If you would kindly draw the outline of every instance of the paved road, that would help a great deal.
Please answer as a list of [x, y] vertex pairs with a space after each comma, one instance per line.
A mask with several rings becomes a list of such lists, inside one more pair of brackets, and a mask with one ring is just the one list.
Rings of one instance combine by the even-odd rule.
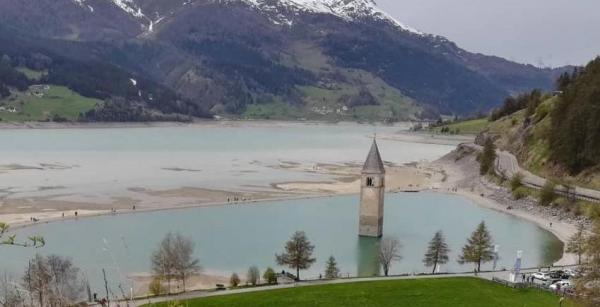
[[[507, 151], [497, 150], [497, 158], [495, 164], [495, 168], [497, 173], [507, 179], [511, 179], [515, 174], [520, 173], [523, 175], [523, 184], [531, 188], [540, 189], [545, 185], [547, 180], [528, 171], [520, 167], [517, 159], [514, 155]], [[600, 191], [578, 187], [573, 187], [570, 191], [566, 188], [562, 186], [556, 186], [556, 192], [565, 195], [571, 195], [578, 199], [580, 199], [600, 203]], [[478, 150], [483, 150], [481, 146], [474, 144], [462, 144], [465, 146]]]

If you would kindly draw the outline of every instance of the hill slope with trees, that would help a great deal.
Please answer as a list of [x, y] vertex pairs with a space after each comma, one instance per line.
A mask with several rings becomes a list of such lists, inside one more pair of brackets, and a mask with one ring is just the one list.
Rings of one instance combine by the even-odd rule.
[[[550, 89], [554, 79], [568, 68], [546, 69], [511, 62], [500, 58], [467, 52], [445, 38], [411, 30], [379, 11], [371, 1], [326, 1], [337, 9], [329, 12], [288, 4], [295, 1], [132, 0], [128, 1], [85, 0], [0, 0], [0, 56], [8, 55], [13, 63], [47, 71], [47, 79], [39, 81], [65, 86], [84, 96], [108, 101], [107, 106], [83, 116], [88, 120], [143, 120], [148, 117], [172, 114], [199, 117], [215, 114], [240, 118], [303, 118], [333, 120], [393, 121], [420, 118], [437, 118], [440, 113], [461, 115], [489, 111], [507, 95], [535, 88]], [[361, 8], [357, 11], [338, 11], [349, 7]], [[26, 65], [31, 58], [36, 58], [35, 65]], [[0, 88], [6, 94], [8, 85]], [[124, 115], [113, 114], [123, 111]]]
[[557, 81], [557, 91], [552, 95], [535, 91], [515, 97], [508, 98], [502, 106], [493, 112], [485, 132], [495, 138], [495, 143], [499, 148], [510, 151], [518, 157], [520, 163], [533, 172], [548, 178], [557, 178], [591, 188], [600, 189], [600, 57], [570, 74], [565, 72]]

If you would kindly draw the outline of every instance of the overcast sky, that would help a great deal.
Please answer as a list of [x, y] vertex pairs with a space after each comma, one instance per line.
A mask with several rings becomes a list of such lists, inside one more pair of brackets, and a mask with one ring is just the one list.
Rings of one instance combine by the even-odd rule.
[[426, 33], [442, 35], [455, 42], [461, 47], [469, 51], [501, 56], [510, 60], [542, 66], [583, 65], [600, 53], [600, 0], [508, 0], [496, 1], [474, 0], [376, 0], [379, 6], [405, 24]]

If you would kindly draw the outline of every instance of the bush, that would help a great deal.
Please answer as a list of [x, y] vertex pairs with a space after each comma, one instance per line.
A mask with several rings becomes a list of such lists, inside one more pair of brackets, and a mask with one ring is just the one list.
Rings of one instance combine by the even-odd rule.
[[547, 206], [551, 204], [552, 202], [556, 200], [557, 196], [556, 192], [555, 191], [556, 185], [553, 181], [548, 180], [547, 181], [540, 191], [539, 204], [542, 206]]
[[246, 281], [247, 285], [248, 283], [254, 286], [257, 285], [260, 277], [260, 273], [258, 268], [255, 266], [251, 266], [248, 270], [247, 275]]
[[269, 267], [264, 271], [263, 278], [268, 284], [276, 284], [277, 282], [277, 278], [275, 273], [273, 269]]
[[68, 122], [68, 119], [60, 115], [56, 114], [53, 115], [51, 120], [54, 122], [60, 123], [67, 122]]
[[149, 293], [155, 296], [159, 296], [165, 294], [166, 292], [165, 288], [162, 283], [162, 278], [160, 277], [154, 277], [150, 283], [149, 286]]
[[512, 191], [513, 198], [516, 200], [519, 200], [527, 197], [529, 194], [526, 188], [524, 187], [520, 187]]
[[591, 204], [586, 204], [588, 205], [583, 205], [584, 212], [587, 217], [594, 220], [600, 220], [600, 206], [598, 206], [595, 204], [589, 205]]
[[494, 143], [491, 138], [486, 138], [484, 147], [483, 152], [479, 155], [480, 169], [480, 174], [483, 175], [489, 174], [494, 172], [494, 165], [496, 158], [496, 148]]
[[510, 183], [510, 187], [513, 192], [523, 186], [523, 180], [524, 176], [520, 173], [517, 173], [511, 178]]
[[230, 278], [230, 286], [234, 288], [238, 286], [240, 283], [240, 279], [237, 273], [233, 273]]

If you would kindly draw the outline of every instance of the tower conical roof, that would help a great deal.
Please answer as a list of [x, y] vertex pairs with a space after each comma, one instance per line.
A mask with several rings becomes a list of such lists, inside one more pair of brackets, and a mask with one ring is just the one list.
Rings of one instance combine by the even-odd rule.
[[378, 147], [375, 139], [374, 139], [369, 153], [363, 167], [362, 173], [372, 173], [376, 174], [381, 173], [385, 173], [384, 165], [380, 155]]

